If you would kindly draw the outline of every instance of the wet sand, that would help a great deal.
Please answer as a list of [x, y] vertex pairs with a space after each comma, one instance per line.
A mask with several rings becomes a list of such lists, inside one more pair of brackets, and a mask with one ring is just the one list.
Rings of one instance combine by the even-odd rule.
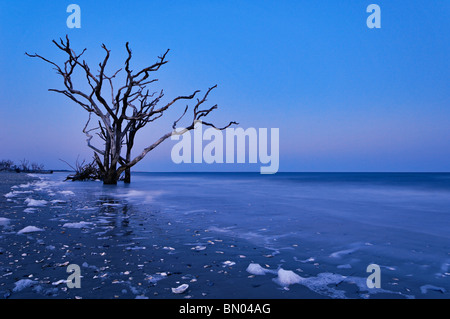
[[[118, 298], [132, 299], [137, 298], [288, 298], [294, 296], [286, 290], [260, 276], [253, 276], [245, 270], [248, 265], [268, 253], [266, 249], [254, 246], [245, 241], [234, 238], [216, 236], [206, 229], [183, 228], [160, 215], [156, 210], [143, 212], [109, 199], [96, 203], [80, 202], [72, 195], [57, 194], [58, 188], [51, 187], [54, 196], [48, 196], [49, 187], [39, 190], [27, 187], [15, 189], [20, 192], [13, 197], [5, 198], [13, 186], [36, 182], [36, 178], [21, 174], [4, 174], [1, 179], [1, 217], [9, 219], [8, 225], [1, 226], [0, 263], [0, 298], [99, 298], [103, 299]], [[81, 288], [68, 288], [64, 281], [71, 275], [65, 271], [70, 263], [81, 267]], [[294, 297], [321, 298], [304, 287], [298, 286], [290, 289], [299, 290]], [[45, 206], [28, 207], [24, 201], [31, 196], [36, 201], [48, 201]], [[182, 294], [174, 294], [171, 289], [187, 283], [190, 287]], [[28, 226], [33, 226], [43, 230], [25, 234], [17, 234], [20, 230]], [[266, 261], [274, 270], [277, 266], [276, 257]], [[81, 226], [80, 221], [85, 223], [82, 228], [70, 228], [63, 225]], [[244, 284], [244, 289], [236, 289], [236, 283]], [[29, 207], [35, 210], [25, 212]], [[190, 242], [186, 244], [186, 238], [190, 238]]]
[[[368, 265], [374, 256], [367, 254], [361, 246], [342, 249], [319, 261], [317, 257], [325, 249], [317, 241], [293, 241], [283, 248], [275, 250], [269, 245], [258, 243], [259, 237], [252, 234], [243, 236], [227, 228], [217, 228], [201, 220], [202, 212], [186, 211], [182, 214], [170, 215], [159, 201], [150, 200], [151, 191], [136, 200], [125, 197], [114, 187], [104, 186], [99, 182], [62, 182], [62, 178], [53, 178], [31, 174], [2, 173], [0, 187], [0, 298], [18, 299], [33, 298], [134, 299], [138, 298], [161, 299], [246, 299], [399, 298], [425, 297], [430, 298], [445, 298], [448, 294], [442, 286], [430, 285], [414, 289], [406, 277], [399, 282], [394, 268], [386, 270], [393, 275], [383, 276], [383, 289], [371, 290], [367, 288], [365, 268], [357, 269], [345, 263], [343, 257], [358, 255], [360, 265]], [[77, 264], [81, 270], [81, 288], [68, 288], [65, 281], [70, 274], [65, 271], [70, 264]], [[183, 284], [189, 285], [188, 289], [178, 294], [171, 290]], [[142, 194], [132, 188], [125, 190], [128, 195]], [[35, 227], [34, 232], [20, 233], [27, 227]], [[265, 271], [253, 271], [259, 267]], [[212, 210], [204, 214], [215, 214]]]

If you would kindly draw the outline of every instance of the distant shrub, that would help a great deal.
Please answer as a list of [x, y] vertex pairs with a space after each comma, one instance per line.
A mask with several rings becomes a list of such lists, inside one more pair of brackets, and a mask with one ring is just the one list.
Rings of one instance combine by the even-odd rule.
[[34, 173], [38, 173], [47, 172], [45, 171], [44, 170], [44, 165], [42, 164], [38, 164], [34, 162], [30, 164], [30, 162], [26, 159], [22, 159], [18, 165], [14, 164], [15, 163], [11, 160], [1, 160], [0, 163], [0, 171], [10, 171], [21, 172]]
[[15, 165], [14, 165], [13, 161], [9, 160], [1, 160], [0, 163], [0, 171], [6, 171], [13, 170], [15, 169]]

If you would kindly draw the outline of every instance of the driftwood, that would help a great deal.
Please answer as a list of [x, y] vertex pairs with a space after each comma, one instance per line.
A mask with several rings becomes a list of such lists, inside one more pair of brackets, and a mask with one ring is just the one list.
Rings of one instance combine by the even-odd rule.
[[74, 167], [68, 163], [66, 161], [62, 160], [64, 162], [72, 168], [75, 172], [75, 173], [67, 176], [65, 180], [65, 181], [69, 180], [74, 181], [101, 180], [103, 180], [103, 176], [101, 171], [98, 167], [95, 161], [95, 159], [93, 162], [85, 164], [85, 163], [84, 159], [80, 164], [77, 158], [77, 161]]

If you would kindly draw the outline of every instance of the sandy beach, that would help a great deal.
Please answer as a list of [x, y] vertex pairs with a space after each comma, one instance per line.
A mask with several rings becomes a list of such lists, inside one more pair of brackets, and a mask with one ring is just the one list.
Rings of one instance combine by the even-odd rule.
[[[255, 183], [249, 176], [237, 177], [228, 185], [229, 177], [161, 175], [152, 176], [152, 188], [144, 174], [134, 185], [103, 186], [101, 182], [63, 182], [64, 174], [47, 175], [4, 173], [1, 179], [0, 214], [0, 298], [20, 299], [33, 298], [134, 299], [138, 298], [185, 299], [210, 299], [233, 298], [239, 299], [372, 298], [447, 298], [449, 286], [445, 247], [436, 246], [442, 257], [427, 260], [427, 253], [419, 245], [425, 235], [415, 234], [417, 244], [410, 240], [411, 247], [398, 247], [390, 243], [389, 233], [374, 235], [373, 224], [361, 224], [359, 230], [353, 232], [341, 225], [345, 221], [334, 216], [331, 223], [324, 223], [319, 216], [293, 216], [287, 219], [280, 214], [287, 209], [273, 200], [256, 201], [248, 187]], [[375, 261], [382, 261], [382, 289], [368, 289], [366, 283], [366, 266]], [[208, 201], [200, 203], [187, 192], [173, 193], [173, 189], [182, 189], [187, 181], [197, 183], [200, 178]], [[69, 275], [66, 271], [69, 264], [77, 264], [81, 270], [81, 288], [68, 288], [66, 281]], [[394, 256], [398, 248], [416, 251], [420, 259], [408, 260], [408, 256]], [[231, 184], [246, 192], [242, 198], [230, 191]], [[366, 242], [357, 239], [365, 230], [368, 234]], [[299, 218], [308, 218], [312, 223], [300, 222]], [[235, 216], [234, 220], [229, 218], [227, 211]], [[220, 180], [220, 187], [215, 185], [216, 179]], [[261, 208], [266, 213], [258, 215]], [[426, 245], [436, 245], [431, 240]], [[160, 185], [172, 185], [165, 188]], [[408, 236], [406, 231], [401, 236]]]
[[[151, 209], [143, 214], [108, 198], [99, 203], [95, 197], [91, 202], [79, 202], [70, 191], [59, 191], [57, 185], [53, 186], [27, 174], [5, 173], [2, 177], [2, 221], [0, 274], [2, 278], [0, 288], [1, 298], [127, 298], [282, 298], [289, 297], [283, 289], [265, 289], [267, 283], [259, 276], [249, 279], [245, 267], [251, 260], [268, 252], [244, 241], [224, 236], [214, 236], [204, 229], [185, 229], [165, 218], [155, 210]], [[81, 289], [69, 289], [64, 281], [69, 275], [66, 271], [67, 266], [74, 263], [81, 266]], [[190, 287], [184, 294], [174, 294], [171, 289], [187, 283]], [[247, 288], [254, 292], [249, 296], [248, 291], [235, 289], [237, 281], [247, 281]], [[303, 289], [302, 297], [312, 297], [307, 289]], [[27, 227], [37, 227], [28, 232], [17, 234]], [[33, 196], [33, 201], [29, 206], [25, 200]], [[185, 238], [191, 238], [191, 245], [185, 245]], [[271, 264], [276, 267], [272, 259]]]

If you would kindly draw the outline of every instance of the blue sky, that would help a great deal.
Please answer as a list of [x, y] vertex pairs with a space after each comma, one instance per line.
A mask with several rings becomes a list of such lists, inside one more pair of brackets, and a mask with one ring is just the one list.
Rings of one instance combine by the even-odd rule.
[[[450, 36], [450, 1], [432, 1], [230, 1], [3, 1], [0, 5], [0, 136], [0, 157], [18, 161], [23, 158], [42, 163], [48, 168], [67, 168], [59, 159], [74, 162], [77, 157], [90, 159], [92, 154], [81, 131], [88, 115], [64, 96], [49, 92], [48, 88], [62, 88], [61, 80], [49, 66], [40, 61], [26, 57], [23, 52], [37, 53], [61, 62], [63, 56], [50, 41], [68, 34], [75, 49], [87, 48], [86, 59], [93, 69], [103, 57], [101, 42], [111, 49], [110, 70], [121, 68], [126, 57], [125, 42], [129, 41], [133, 52], [132, 63], [135, 69], [155, 61], [156, 57], [170, 47], [169, 62], [158, 73], [158, 87], [165, 89], [167, 99], [218, 84], [209, 101], [220, 106], [211, 117], [218, 125], [235, 119], [244, 128], [280, 128], [280, 171], [450, 171]], [[203, 164], [175, 164], [171, 162], [170, 151], [175, 142], [167, 140], [134, 168], [142, 171], [245, 170], [258, 171], [260, 165]], [[136, 152], [164, 134], [185, 107], [180, 103], [158, 123], [144, 131], [137, 142]], [[66, 25], [67, 5], [77, 3], [81, 9], [81, 29], [69, 29]], [[373, 2], [381, 7], [381, 29], [368, 29], [366, 7]]]

